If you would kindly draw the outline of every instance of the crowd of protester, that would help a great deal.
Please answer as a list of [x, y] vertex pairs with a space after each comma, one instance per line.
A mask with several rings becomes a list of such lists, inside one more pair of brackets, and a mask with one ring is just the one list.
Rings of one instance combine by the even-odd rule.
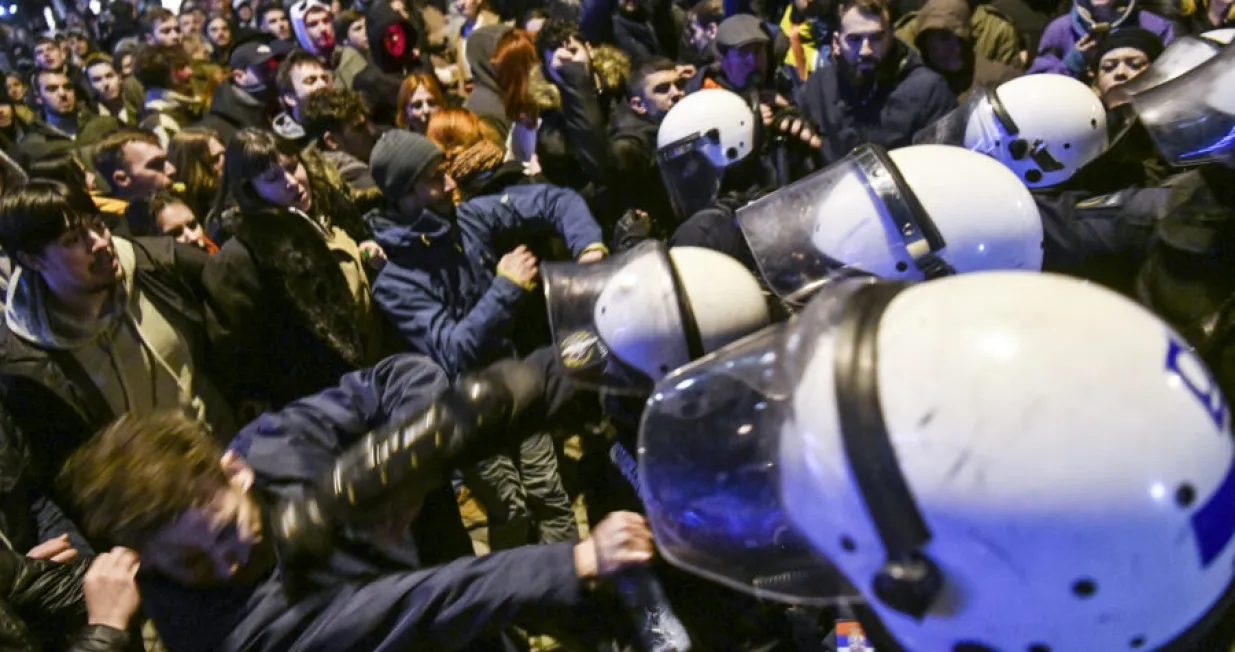
[[[418, 411], [454, 381], [512, 356], [551, 367], [557, 361], [539, 269], [546, 260], [592, 264], [651, 239], [718, 250], [760, 271], [733, 218], [738, 208], [849, 156], [860, 145], [899, 149], [978, 94], [1032, 74], [1070, 76], [1113, 111], [1117, 89], [1142, 73], [1177, 39], [1235, 27], [1235, 5], [1225, 0], [554, 0], [294, 0], [184, 0], [174, 12], [156, 3], [115, 0], [102, 6], [79, 1], [52, 26], [0, 24], [0, 228], [5, 290], [0, 352], [0, 642], [22, 650], [521, 649], [529, 644], [591, 650], [631, 637], [629, 620], [603, 580], [650, 561], [653, 544], [636, 493], [609, 458], [607, 440], [631, 411], [572, 391], [494, 455], [450, 469], [406, 519], [349, 535], [308, 589], [292, 590], [270, 541], [272, 500], [299, 492], [368, 431]], [[1230, 312], [1229, 230], [1220, 219], [1203, 244], [1142, 225], [1138, 243], [1098, 262], [1067, 247], [1046, 250], [1045, 268], [1098, 281], [1145, 302], [1186, 333], [1206, 315]], [[755, 151], [726, 170], [715, 194], [688, 211], [664, 179], [660, 126], [684, 98], [716, 88], [743, 98], [762, 131]], [[697, 637], [715, 647], [827, 649], [832, 614], [778, 609], [681, 573], [673, 590], [711, 596]], [[1049, 206], [1069, 225], [1085, 210], [1109, 210], [1127, 189], [1158, 187], [1171, 175], [1146, 139], [1116, 148], [1066, 181], [1036, 192], [1050, 240]], [[1229, 216], [1232, 186], [1221, 174], [1206, 185]], [[1221, 348], [1210, 360], [1225, 384], [1232, 378]], [[487, 529], [480, 542], [464, 528], [478, 512]], [[581, 438], [582, 459], [563, 454], [573, 436]]]

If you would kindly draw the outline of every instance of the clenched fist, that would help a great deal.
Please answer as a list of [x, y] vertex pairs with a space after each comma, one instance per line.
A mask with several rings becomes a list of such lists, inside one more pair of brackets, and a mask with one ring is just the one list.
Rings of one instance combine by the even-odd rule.
[[576, 572], [579, 577], [609, 577], [629, 567], [645, 565], [650, 562], [654, 554], [654, 547], [652, 534], [645, 519], [641, 515], [631, 512], [614, 512], [605, 517], [591, 532], [588, 538], [577, 545], [575, 549]]
[[105, 625], [124, 631], [140, 605], [140, 595], [136, 580], [139, 564], [138, 554], [129, 549], [117, 547], [96, 557], [84, 577], [83, 591], [87, 607], [88, 622], [93, 625]]
[[522, 286], [527, 287], [534, 283], [538, 275], [538, 260], [523, 244], [502, 257], [497, 266], [498, 273], [509, 278]]

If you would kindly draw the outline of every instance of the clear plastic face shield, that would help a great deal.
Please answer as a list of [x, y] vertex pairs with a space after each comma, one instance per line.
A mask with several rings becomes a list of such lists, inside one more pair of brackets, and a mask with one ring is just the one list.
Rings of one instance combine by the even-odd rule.
[[615, 393], [647, 396], [653, 381], [703, 353], [687, 309], [683, 306], [677, 277], [665, 245], [657, 241], [646, 241], [626, 251], [591, 264], [545, 263], [541, 268], [552, 335], [562, 367], [576, 382]]
[[685, 220], [713, 203], [718, 195], [725, 168], [716, 166], [708, 156], [707, 149], [717, 147], [719, 143], [719, 134], [713, 130], [708, 132], [697, 133], [660, 148], [657, 152], [657, 162], [663, 181], [679, 219]]
[[1103, 99], [1108, 107], [1115, 107], [1127, 103], [1134, 96], [1175, 79], [1215, 56], [1220, 50], [1222, 46], [1213, 40], [1191, 36], [1181, 36], [1171, 43], [1151, 65], [1134, 78], [1109, 90]]
[[862, 145], [843, 160], [737, 210], [737, 220], [766, 284], [789, 304], [801, 305], [838, 274], [844, 276], [863, 273], [887, 278], [930, 279], [956, 273], [937, 253], [947, 244], [885, 151], [876, 145]]
[[1162, 156], [1172, 165], [1181, 167], [1217, 162], [1230, 166], [1235, 145], [1235, 46], [1227, 46], [1222, 51], [1197, 67], [1173, 80], [1133, 96], [1132, 103], [1141, 122], [1150, 135]]
[[995, 120], [995, 113], [992, 108], [990, 99], [993, 93], [980, 86], [972, 90], [961, 105], [940, 119], [916, 133], [912, 140], [912, 145], [935, 144], [963, 147], [993, 157], [1003, 136]]

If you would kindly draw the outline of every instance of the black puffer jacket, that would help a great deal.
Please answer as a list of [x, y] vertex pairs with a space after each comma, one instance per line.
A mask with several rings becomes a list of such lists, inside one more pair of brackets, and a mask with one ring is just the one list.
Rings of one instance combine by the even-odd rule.
[[4, 548], [0, 553], [0, 650], [7, 652], [36, 652], [46, 649], [63, 649], [54, 639], [56, 633], [77, 632], [67, 652], [110, 652], [128, 649], [130, 638], [126, 632], [105, 626], [93, 625], [83, 627], [86, 614], [82, 583], [90, 561], [82, 560], [69, 564], [31, 559]]

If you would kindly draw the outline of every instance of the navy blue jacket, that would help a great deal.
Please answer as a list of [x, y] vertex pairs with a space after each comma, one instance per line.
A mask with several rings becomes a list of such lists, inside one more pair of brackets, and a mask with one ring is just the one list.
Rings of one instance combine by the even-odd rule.
[[480, 196], [457, 205], [455, 224], [427, 211], [407, 225], [378, 210], [366, 216], [376, 238], [389, 258], [372, 287], [377, 304], [413, 350], [427, 354], [453, 377], [488, 362], [517, 353], [507, 335], [519, 301], [528, 293], [513, 281], [495, 274], [499, 258], [520, 243], [521, 234], [556, 229], [576, 257], [588, 247], [604, 242], [602, 232], [581, 196], [572, 191], [549, 185], [519, 185], [505, 188], [500, 194]]
[[888, 54], [885, 65], [893, 67], [887, 79], [879, 81], [865, 92], [850, 85], [844, 76], [839, 65], [829, 65], [818, 69], [798, 91], [795, 103], [819, 130], [824, 140], [822, 150], [825, 166], [841, 159], [859, 145], [873, 143], [891, 149], [909, 145], [914, 134], [945, 115], [957, 106], [955, 95], [942, 77], [925, 66], [918, 55], [898, 40]]
[[[525, 621], [562, 615], [579, 607], [583, 596], [575, 573], [572, 544], [525, 547], [477, 558], [465, 557], [437, 567], [421, 569], [412, 559], [402, 564], [396, 558], [373, 553], [372, 543], [351, 532], [341, 537], [327, 568], [311, 577], [318, 589], [298, 601], [289, 600], [277, 569], [256, 586], [190, 590], [157, 577], [142, 577], [143, 600], [170, 652], [317, 650], [325, 652], [407, 650], [500, 649], [495, 633], [513, 620]], [[448, 384], [443, 372], [423, 356], [403, 355], [386, 359], [373, 368], [345, 375], [338, 386], [288, 405], [279, 412], [266, 414], [244, 428], [230, 446], [254, 467], [261, 490], [277, 496], [294, 496], [327, 471], [340, 452], [380, 423], [405, 417], [429, 404]]]

